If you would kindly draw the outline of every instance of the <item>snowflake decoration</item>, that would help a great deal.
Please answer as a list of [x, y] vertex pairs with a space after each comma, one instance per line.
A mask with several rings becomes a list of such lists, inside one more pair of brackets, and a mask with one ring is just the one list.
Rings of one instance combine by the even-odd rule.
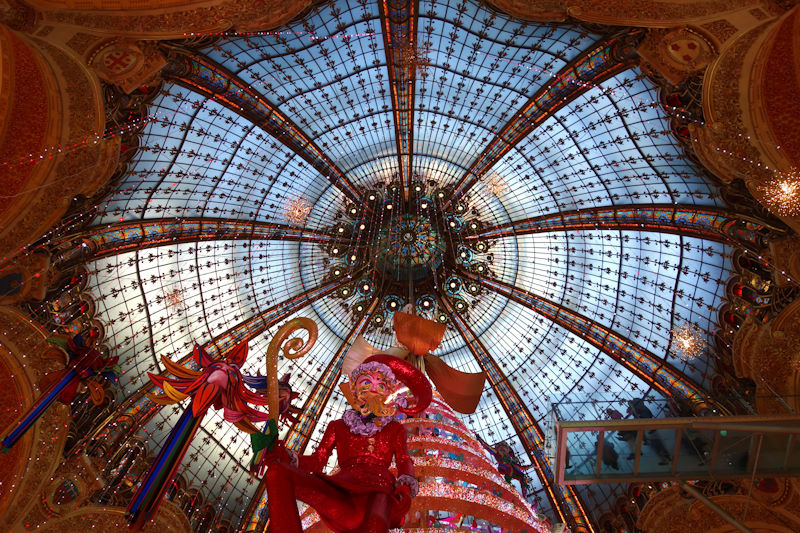
[[285, 208], [285, 216], [289, 223], [296, 226], [304, 226], [307, 218], [312, 209], [310, 205], [301, 198], [298, 197], [289, 201]]
[[764, 196], [764, 202], [770, 210], [781, 216], [796, 216], [800, 215], [800, 171], [793, 169], [785, 173], [776, 173], [775, 177], [759, 189]]
[[669, 351], [674, 356], [685, 362], [694, 359], [703, 352], [706, 346], [705, 339], [702, 337], [700, 328], [695, 324], [687, 322], [678, 327], [674, 328], [671, 332], [671, 342]]
[[506, 185], [498, 173], [494, 172], [493, 174], [482, 176], [481, 181], [486, 187], [492, 195], [498, 197], [507, 191], [507, 187]]

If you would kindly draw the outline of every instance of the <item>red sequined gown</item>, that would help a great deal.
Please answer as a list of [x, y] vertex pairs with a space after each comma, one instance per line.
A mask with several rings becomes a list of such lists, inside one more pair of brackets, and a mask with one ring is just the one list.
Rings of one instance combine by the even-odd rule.
[[[301, 533], [302, 529], [296, 510], [295, 498], [312, 506], [331, 530], [341, 533], [382, 533], [393, 527], [399, 527], [410, 506], [410, 489], [404, 484], [395, 489], [395, 476], [389, 469], [393, 456], [399, 475], [413, 476], [413, 463], [408, 454], [405, 427], [393, 420], [372, 436], [354, 435], [341, 418], [329, 424], [317, 449], [313, 454], [299, 457], [299, 468], [280, 462], [271, 464], [266, 475], [272, 531], [278, 533]], [[340, 470], [331, 476], [321, 473], [335, 447], [337, 451]]]

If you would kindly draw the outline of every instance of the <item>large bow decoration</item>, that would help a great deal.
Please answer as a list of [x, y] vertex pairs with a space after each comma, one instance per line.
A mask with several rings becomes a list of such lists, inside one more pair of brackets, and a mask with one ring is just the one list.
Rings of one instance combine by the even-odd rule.
[[475, 412], [483, 390], [486, 376], [484, 372], [468, 373], [457, 370], [446, 364], [441, 358], [430, 353], [438, 347], [444, 336], [446, 325], [411, 314], [399, 311], [394, 313], [393, 325], [397, 341], [404, 346], [381, 350], [371, 345], [360, 335], [355, 340], [347, 355], [343, 364], [342, 372], [348, 374], [370, 356], [381, 353], [391, 355], [408, 361], [427, 374], [446, 403], [456, 411], [465, 414], [470, 414]]

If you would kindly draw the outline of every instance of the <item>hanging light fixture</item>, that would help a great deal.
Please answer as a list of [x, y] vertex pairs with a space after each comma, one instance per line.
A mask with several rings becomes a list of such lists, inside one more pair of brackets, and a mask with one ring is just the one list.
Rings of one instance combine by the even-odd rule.
[[400, 62], [402, 66], [409, 74], [414, 73], [425, 79], [428, 75], [428, 70], [431, 65], [431, 61], [429, 57], [430, 47], [427, 43], [420, 47], [417, 46], [412, 39], [408, 39], [406, 43], [400, 49]]
[[800, 171], [794, 168], [787, 172], [776, 172], [773, 178], [768, 183], [758, 188], [764, 197], [764, 202], [770, 210], [781, 216], [796, 216], [800, 215]]
[[310, 205], [301, 198], [299, 197], [289, 200], [285, 208], [285, 215], [288, 222], [293, 225], [298, 226], [304, 226], [307, 218], [312, 208]]
[[687, 322], [671, 330], [671, 342], [669, 351], [673, 356], [677, 357], [683, 361], [689, 361], [694, 359], [702, 353], [706, 346], [706, 342], [702, 335], [699, 327], [693, 323]]
[[496, 197], [498, 197], [502, 194], [506, 192], [507, 187], [497, 172], [492, 172], [491, 174], [482, 176], [480, 180], [490, 193]]
[[179, 286], [176, 286], [164, 292], [164, 299], [166, 307], [172, 310], [176, 310], [182, 308], [184, 297], [185, 289]]

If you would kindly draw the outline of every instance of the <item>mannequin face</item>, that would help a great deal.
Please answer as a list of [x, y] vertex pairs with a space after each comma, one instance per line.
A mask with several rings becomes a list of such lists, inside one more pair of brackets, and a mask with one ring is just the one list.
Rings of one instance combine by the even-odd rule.
[[395, 412], [395, 407], [393, 402], [386, 404], [386, 400], [393, 393], [393, 388], [382, 372], [374, 371], [370, 371], [362, 374], [357, 378], [353, 388], [353, 393], [355, 397], [357, 410], [364, 416], [371, 414], [378, 416], [392, 416]]

